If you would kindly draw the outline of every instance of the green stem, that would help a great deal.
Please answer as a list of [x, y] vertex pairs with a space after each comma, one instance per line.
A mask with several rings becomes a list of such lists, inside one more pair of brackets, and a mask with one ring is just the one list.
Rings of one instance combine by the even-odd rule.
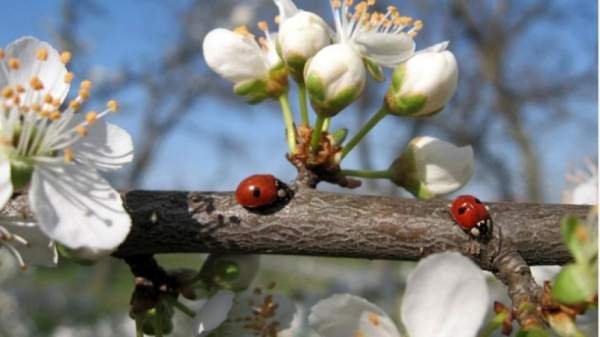
[[314, 126], [312, 132], [310, 147], [313, 154], [317, 154], [319, 147], [320, 139], [323, 127], [323, 124], [325, 120], [325, 117], [321, 116], [322, 115], [317, 114], [317, 118]]
[[157, 313], [154, 317], [155, 336], [158, 337], [163, 337], [163, 333], [162, 318], [162, 313]]
[[343, 169], [345, 170], [341, 170], [341, 173], [346, 176], [350, 176], [366, 178], [375, 179], [389, 179], [392, 173], [388, 170], [373, 171], [367, 170], [347, 170]]
[[288, 97], [287, 92], [279, 96], [279, 100], [281, 107], [285, 125], [287, 136], [287, 141], [290, 154], [295, 154], [296, 141], [295, 130], [293, 122], [292, 112], [290, 106]]
[[142, 318], [138, 315], [136, 315], [135, 320], [136, 333], [136, 337], [144, 337], [143, 328], [143, 322]]
[[343, 147], [341, 156], [342, 160], [364, 137], [376, 124], [388, 114], [388, 111], [384, 104], [377, 113], [374, 114], [351, 140]]
[[329, 117], [325, 119], [323, 125], [323, 131], [328, 131], [329, 128], [331, 123], [331, 118]]
[[301, 120], [304, 125], [310, 125], [310, 122], [308, 113], [307, 102], [306, 87], [304, 82], [298, 82], [299, 92], [299, 102], [300, 108]]
[[194, 318], [197, 314], [191, 309], [176, 299], [175, 298], [171, 298], [169, 297], [168, 301], [172, 306], [191, 318]]

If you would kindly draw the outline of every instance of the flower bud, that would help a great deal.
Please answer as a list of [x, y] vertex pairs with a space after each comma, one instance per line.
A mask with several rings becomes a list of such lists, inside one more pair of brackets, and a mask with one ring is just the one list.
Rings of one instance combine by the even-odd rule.
[[335, 115], [359, 97], [364, 88], [366, 80], [366, 71], [361, 57], [354, 48], [347, 44], [343, 43], [338, 43], [326, 47], [320, 50], [306, 65], [304, 76], [307, 88], [310, 95], [312, 106], [318, 114], [324, 117], [331, 117]]
[[209, 255], [202, 268], [201, 273], [203, 280], [209, 285], [215, 285], [221, 288], [237, 291], [245, 290], [253, 281], [259, 266], [259, 255]]
[[402, 154], [392, 164], [389, 169], [391, 181], [407, 190], [417, 198], [426, 199], [456, 191], [468, 182], [473, 173], [474, 164], [472, 147], [468, 146], [459, 148], [451, 144], [432, 137], [417, 137], [411, 141]]
[[395, 115], [417, 117], [434, 115], [440, 111], [454, 94], [458, 79], [458, 69], [455, 57], [450, 51], [444, 50], [439, 51], [434, 49], [416, 54], [395, 69], [392, 76], [392, 83], [385, 97], [386, 106], [390, 112]]
[[282, 58], [286, 63], [291, 73], [297, 78], [301, 78], [306, 61], [331, 42], [329, 27], [323, 19], [314, 13], [303, 11], [299, 11], [294, 15], [284, 20], [280, 25], [278, 37], [278, 49]]

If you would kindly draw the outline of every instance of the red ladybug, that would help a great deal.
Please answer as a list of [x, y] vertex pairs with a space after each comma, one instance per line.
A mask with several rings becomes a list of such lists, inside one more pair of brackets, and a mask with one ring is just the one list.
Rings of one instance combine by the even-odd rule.
[[281, 198], [285, 197], [286, 193], [283, 183], [282, 183], [272, 175], [268, 174], [256, 174], [248, 177], [241, 181], [236, 190], [235, 195], [237, 202], [244, 207], [249, 208], [257, 208], [271, 205]]
[[475, 236], [479, 236], [480, 232], [484, 232], [487, 230], [487, 226], [491, 221], [487, 206], [482, 203], [479, 199], [471, 195], [460, 195], [454, 199], [451, 205], [451, 212], [452, 216], [458, 225], [459, 227]]

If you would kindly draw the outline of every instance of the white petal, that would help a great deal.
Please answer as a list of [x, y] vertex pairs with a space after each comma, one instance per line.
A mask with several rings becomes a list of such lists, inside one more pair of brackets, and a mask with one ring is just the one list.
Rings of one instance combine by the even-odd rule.
[[217, 328], [227, 319], [229, 312], [233, 304], [234, 293], [228, 290], [220, 290], [205, 303], [197, 314], [197, 318], [195, 324], [197, 327], [196, 332], [196, 336], [201, 337], [206, 336], [208, 333]]
[[420, 179], [431, 193], [435, 195], [440, 195], [450, 193], [460, 188], [466, 184], [472, 176], [474, 169], [473, 151], [471, 146], [459, 147], [430, 136], [414, 138], [409, 145], [414, 153], [415, 163]]
[[28, 265], [44, 266], [51, 267], [56, 265], [58, 260], [58, 255], [55, 247], [51, 240], [45, 235], [35, 223], [29, 222], [11, 222], [13, 221], [3, 219], [0, 225], [6, 228], [11, 234], [20, 236], [27, 241], [27, 245], [22, 245], [16, 242], [13, 245], [19, 252], [25, 263]]
[[338, 294], [330, 297], [319, 302], [311, 308], [311, 312], [308, 318], [309, 324], [317, 333], [320, 337], [342, 337], [355, 336], [384, 337], [399, 337], [400, 335], [391, 319], [382, 309], [362, 298], [349, 294]]
[[561, 267], [557, 265], [544, 265], [540, 266], [531, 266], [530, 269], [533, 277], [538, 285], [543, 286], [545, 281], [552, 281], [559, 271], [560, 271]]
[[104, 122], [103, 120], [97, 120], [89, 129], [88, 135], [72, 146], [76, 159], [86, 165], [92, 166], [102, 170], [112, 170], [120, 168], [133, 160], [133, 143], [130, 135], [123, 129], [113, 124]]
[[203, 51], [205, 60], [209, 67], [221, 76], [230, 81], [236, 83], [247, 80], [258, 79], [262, 78], [268, 73], [265, 56], [256, 42], [253, 37], [245, 36], [226, 29], [218, 28], [209, 32], [204, 39], [203, 44]]
[[296, 15], [281, 23], [279, 28], [278, 41], [282, 56], [285, 60], [291, 57], [297, 58], [301, 57], [305, 60], [313, 56], [320, 50], [331, 43], [331, 37], [333, 33], [325, 21], [320, 17], [312, 12], [300, 11]]
[[11, 172], [10, 163], [8, 159], [4, 158], [4, 156], [0, 156], [0, 210], [4, 207], [10, 198], [13, 192], [13, 188], [11, 180]]
[[369, 57], [382, 66], [393, 68], [408, 59], [414, 54], [415, 48], [414, 40], [407, 34], [392, 34], [380, 32], [363, 32], [356, 37], [353, 42], [357, 45], [363, 57]]
[[444, 41], [430, 46], [424, 49], [418, 51], [414, 54], [422, 53], [435, 52], [439, 52], [443, 51], [447, 49], [449, 45], [449, 41]]
[[[21, 66], [17, 71], [10, 71], [8, 84], [14, 85], [19, 84], [26, 88], [30, 88], [29, 83], [33, 76], [37, 76], [42, 82], [44, 86], [42, 98], [47, 93], [58, 99], [62, 102], [69, 90], [69, 84], [64, 82], [64, 78], [67, 71], [65, 65], [61, 62], [59, 53], [48, 43], [30, 36], [26, 36], [19, 39], [8, 45], [5, 51], [5, 60], [12, 58], [19, 59]], [[46, 49], [48, 56], [47, 60], [42, 62], [39, 68], [40, 62], [36, 58], [36, 52], [40, 49]], [[0, 75], [0, 85], [3, 82]]]
[[473, 262], [457, 253], [442, 253], [430, 256], [421, 260], [414, 271], [409, 275], [401, 309], [402, 320], [408, 332], [411, 337], [457, 337], [475, 337], [489, 308], [489, 292], [482, 272]]
[[116, 248], [126, 237], [131, 225], [131, 220], [128, 214], [124, 209], [119, 193], [110, 186], [93, 168], [73, 164], [62, 166], [38, 165], [34, 171], [29, 196], [29, 201], [41, 229], [51, 238], [70, 248], [74, 249], [85, 247], [92, 249], [107, 250]]
[[572, 190], [570, 203], [575, 204], [579, 204], [583, 205], [585, 204], [589, 205], [593, 205], [598, 203], [598, 177], [596, 173], [584, 181], [576, 185]]
[[299, 11], [295, 4], [290, 0], [274, 0], [275, 3], [279, 10], [279, 16], [281, 21], [279, 22], [283, 23], [286, 20], [294, 15], [299, 12]]

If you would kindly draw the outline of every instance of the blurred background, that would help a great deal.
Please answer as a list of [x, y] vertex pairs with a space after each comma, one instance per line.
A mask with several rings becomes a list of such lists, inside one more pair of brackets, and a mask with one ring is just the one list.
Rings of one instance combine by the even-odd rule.
[[[26, 34], [48, 41], [59, 50], [70, 50], [75, 57], [71, 65], [77, 80], [90, 78], [95, 86], [87, 109], [102, 106], [111, 97], [121, 102], [121, 112], [110, 119], [132, 133], [136, 147], [135, 161], [111, 180], [121, 189], [232, 190], [246, 175], [268, 172], [288, 181], [294, 178], [294, 170], [284, 158], [286, 148], [281, 114], [274, 100], [252, 107], [231, 92], [231, 84], [217, 77], [204, 63], [201, 47], [204, 34], [216, 27], [232, 28], [244, 23], [256, 33], [256, 22], [266, 19], [270, 24], [278, 11], [270, 0], [233, 1], [153, 0], [102, 1], [98, 0], [27, 0], [6, 2], [0, 14], [0, 47]], [[424, 20], [425, 26], [416, 39], [418, 49], [449, 39], [460, 68], [459, 88], [445, 111], [430, 119], [386, 118], [348, 158], [345, 168], [384, 169], [416, 135], [430, 135], [461, 145], [472, 144], [477, 161], [476, 172], [471, 182], [459, 192], [479, 195], [480, 199], [548, 202], [557, 203], [568, 186], [564, 176], [588, 160], [596, 163], [598, 150], [597, 1], [498, 0], [407, 0], [376, 2], [382, 12], [389, 4], [397, 5], [401, 13]], [[126, 315], [132, 283], [127, 267], [119, 261], [108, 261], [86, 268], [65, 263], [56, 268], [31, 270], [6, 280], [0, 287], [0, 337], [31, 336], [113, 336], [133, 334], [133, 327]], [[398, 305], [410, 263], [343, 259], [265, 256], [257, 283], [274, 280], [304, 308], [333, 292], [349, 291], [373, 300], [397, 318]], [[361, 99], [333, 120], [333, 128], [348, 127], [352, 135], [380, 105], [386, 86], [371, 81]], [[359, 190], [342, 192], [408, 196], [387, 181], [366, 181]], [[167, 266], [199, 267], [203, 256], [177, 255], [160, 257]], [[331, 23], [329, 4], [321, 0], [296, 0], [298, 7], [318, 13]], [[183, 318], [176, 335], [189, 336], [188, 323]], [[340, 190], [323, 185], [319, 189]]]

